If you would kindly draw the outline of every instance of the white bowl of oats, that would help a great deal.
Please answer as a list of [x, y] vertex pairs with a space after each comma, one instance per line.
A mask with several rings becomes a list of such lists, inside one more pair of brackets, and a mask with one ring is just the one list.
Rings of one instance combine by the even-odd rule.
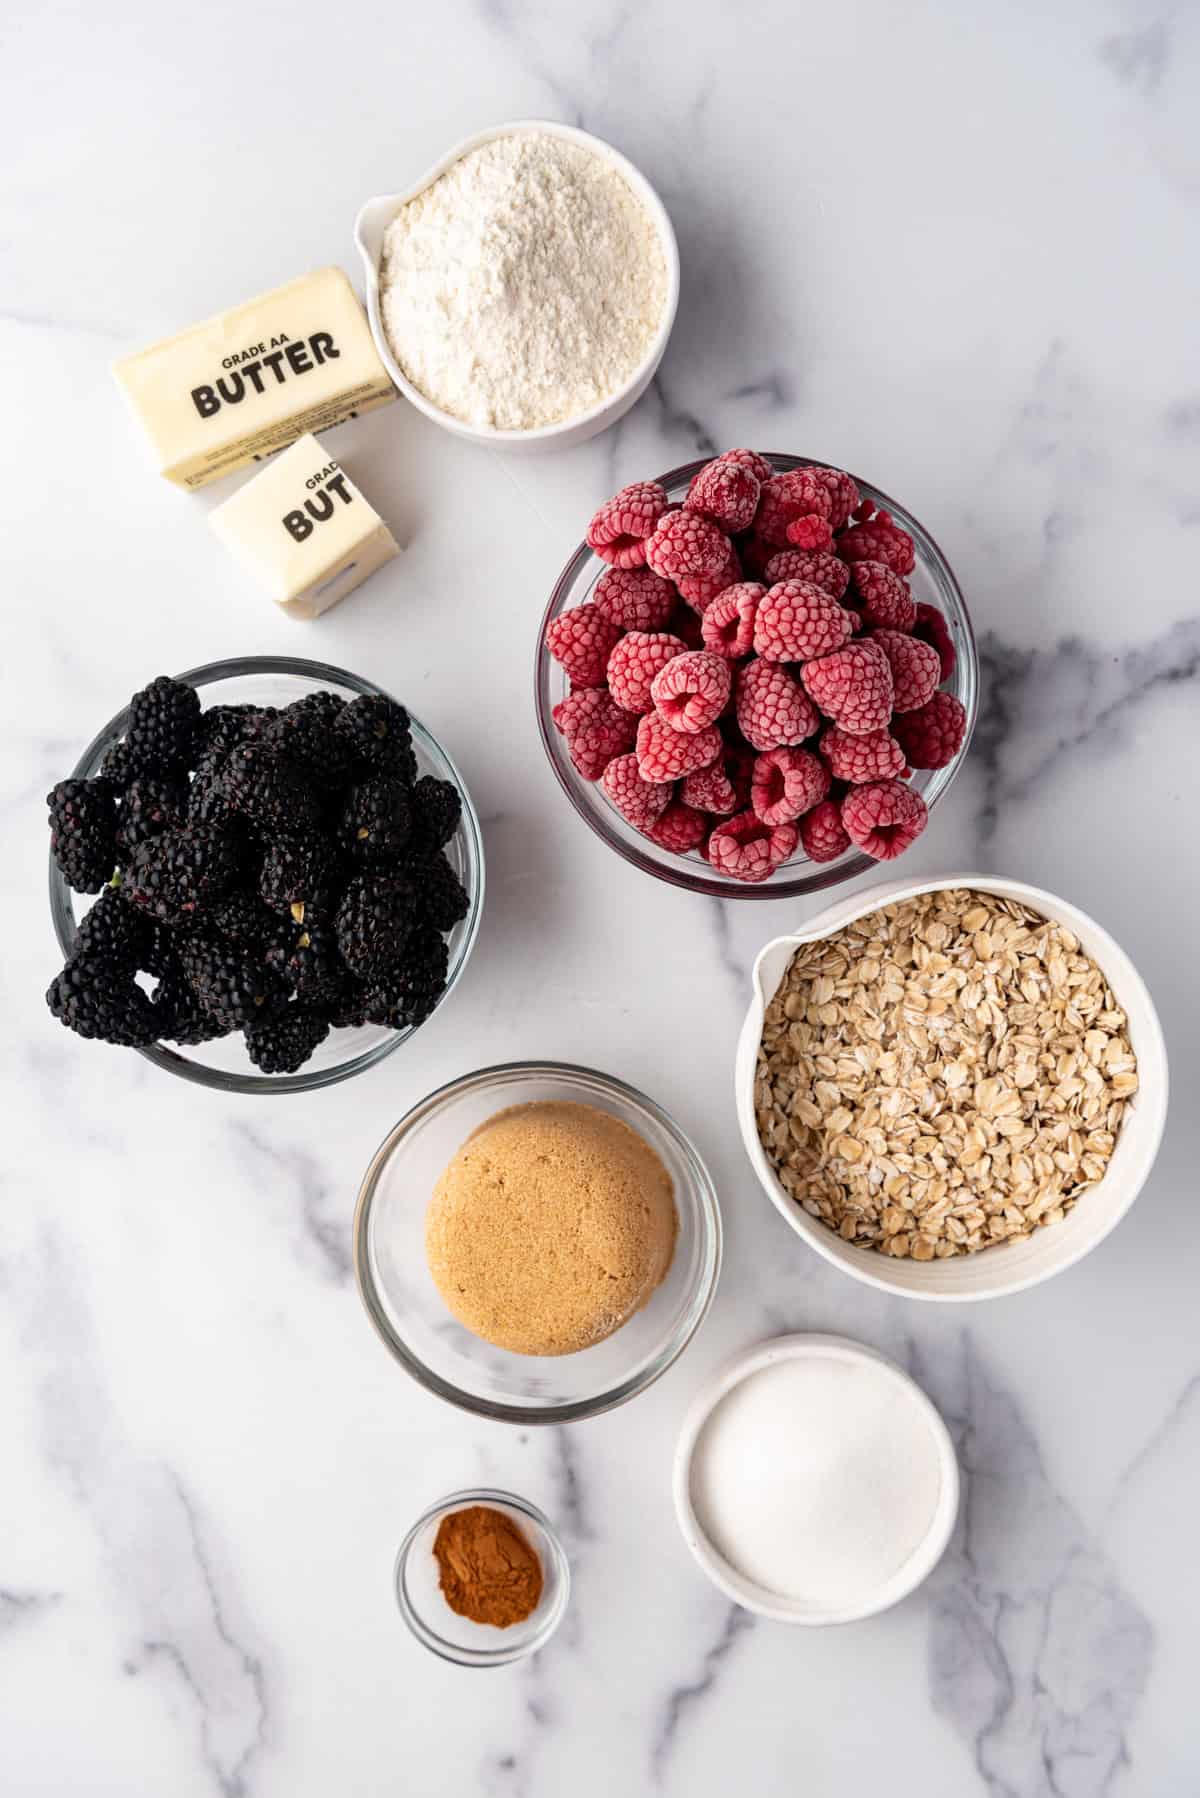
[[1168, 1094], [1167, 1054], [1154, 1002], [1132, 962], [1108, 933], [1076, 905], [1022, 882], [982, 875], [958, 874], [926, 882], [894, 880], [840, 900], [798, 932], [769, 942], [755, 962], [753, 997], [738, 1044], [735, 1078], [739, 1123], [750, 1158], [766, 1193], [794, 1230], [827, 1259], [868, 1284], [913, 1298], [961, 1302], [1024, 1290], [1073, 1265], [1107, 1236], [1136, 1199], [1153, 1165], [1165, 1123]]

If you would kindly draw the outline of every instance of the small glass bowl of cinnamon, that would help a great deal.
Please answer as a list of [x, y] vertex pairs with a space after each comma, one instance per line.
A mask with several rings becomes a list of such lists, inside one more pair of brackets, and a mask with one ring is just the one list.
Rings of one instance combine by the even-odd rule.
[[536, 1506], [515, 1494], [495, 1489], [472, 1489], [455, 1492], [428, 1508], [411, 1527], [400, 1546], [395, 1567], [395, 1590], [401, 1614], [418, 1642], [443, 1659], [467, 1667], [497, 1667], [511, 1664], [543, 1648], [557, 1627], [569, 1603], [570, 1575], [566, 1554], [548, 1519]]

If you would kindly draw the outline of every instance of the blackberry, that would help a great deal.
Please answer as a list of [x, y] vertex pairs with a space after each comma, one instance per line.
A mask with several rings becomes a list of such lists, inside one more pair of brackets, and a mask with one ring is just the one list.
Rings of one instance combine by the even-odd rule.
[[134, 770], [129, 751], [124, 741], [120, 740], [110, 745], [101, 763], [100, 774], [119, 790], [124, 789], [134, 777]]
[[373, 772], [391, 773], [410, 784], [416, 777], [416, 760], [411, 747], [409, 717], [404, 709], [383, 694], [361, 695], [343, 707], [337, 718], [336, 727], [352, 762]]
[[72, 959], [105, 964], [119, 971], [130, 973], [143, 969], [150, 970], [156, 958], [156, 931], [152, 924], [124, 902], [117, 887], [107, 887], [79, 923], [72, 949]]
[[263, 741], [237, 744], [230, 752], [221, 773], [220, 786], [233, 805], [256, 828], [273, 839], [284, 836], [310, 836], [318, 833], [321, 821], [321, 803], [302, 770], [282, 757]]
[[239, 889], [225, 896], [214, 904], [205, 919], [206, 928], [235, 944], [264, 954], [272, 942], [277, 928], [277, 919], [264, 907], [255, 893], [248, 889]]
[[187, 980], [180, 963], [176, 959], [168, 966], [155, 990], [152, 1003], [156, 1018], [157, 1038], [183, 1046], [192, 1046], [220, 1038], [231, 1033], [232, 1026], [219, 1021], [206, 1011]]
[[419, 886], [421, 911], [438, 931], [448, 932], [467, 915], [469, 908], [468, 894], [444, 855], [439, 853], [412, 867]]
[[121, 876], [121, 893], [130, 903], [170, 926], [190, 921], [242, 882], [247, 851], [243, 837], [228, 827], [196, 825], [164, 832], [137, 846]]
[[378, 775], [350, 789], [345, 798], [340, 821], [341, 840], [354, 859], [367, 866], [395, 860], [408, 842], [411, 818], [409, 788], [393, 775]]
[[425, 775], [414, 784], [411, 797], [412, 816], [411, 845], [415, 851], [433, 852], [442, 848], [450, 840], [458, 826], [462, 809], [461, 795], [454, 784]]
[[448, 950], [440, 930], [430, 923], [421, 923], [410, 935], [399, 964], [369, 991], [363, 1003], [364, 1015], [368, 1021], [394, 1029], [413, 1028], [427, 1019], [445, 988], [448, 966]]
[[338, 947], [345, 962], [353, 974], [370, 981], [386, 973], [400, 961], [404, 946], [417, 917], [418, 888], [407, 874], [368, 874], [355, 878], [347, 887], [337, 911], [335, 925]]
[[322, 910], [322, 898], [329, 894], [336, 883], [336, 854], [329, 840], [313, 837], [297, 838], [279, 839], [269, 844], [264, 853], [259, 880], [259, 894], [263, 904], [274, 912], [285, 915], [293, 912], [296, 906], [305, 906], [305, 913]]
[[266, 1074], [288, 1074], [297, 1071], [309, 1058], [328, 1033], [330, 1026], [327, 1018], [293, 1005], [281, 1014], [247, 1026], [245, 1033], [246, 1048], [252, 1062]]
[[263, 734], [278, 715], [276, 708], [243, 704], [214, 706], [202, 714], [199, 732], [200, 752], [202, 756], [215, 749], [224, 753], [240, 742], [257, 738]]
[[237, 1029], [282, 1010], [287, 996], [280, 977], [266, 966], [264, 957], [207, 932], [199, 932], [182, 940], [178, 954], [187, 981], [206, 1013], [228, 1029]]
[[292, 940], [276, 943], [267, 951], [267, 962], [303, 1004], [329, 1012], [339, 1008], [349, 996], [352, 979], [341, 958], [333, 932], [329, 927], [300, 927]]
[[73, 889], [80, 892], [96, 892], [111, 880], [117, 858], [116, 823], [117, 819], [114, 789], [107, 779], [83, 780], [60, 781], [47, 796], [52, 853], [60, 871]]
[[365, 1009], [370, 989], [365, 984], [347, 973], [346, 983], [339, 997], [325, 1008], [332, 1026], [343, 1028], [361, 1028], [368, 1022]]
[[183, 823], [187, 808], [188, 790], [187, 781], [175, 776], [159, 777], [141, 774], [131, 781], [125, 791], [118, 817], [118, 842], [122, 851], [128, 854], [141, 843], [161, 833], [164, 829], [177, 827]]
[[46, 997], [51, 1014], [82, 1037], [133, 1047], [146, 1046], [157, 1039], [157, 1023], [150, 999], [136, 984], [132, 974], [100, 958], [78, 957], [69, 962], [48, 989]]
[[345, 784], [350, 772], [353, 758], [347, 739], [337, 730], [337, 721], [346, 704], [337, 694], [323, 690], [309, 693], [279, 714], [265, 731], [265, 740], [289, 760], [306, 771], [310, 778], [321, 786], [335, 788]]
[[133, 696], [130, 702], [124, 744], [129, 764], [135, 772], [160, 774], [187, 769], [196, 756], [201, 703], [196, 689], [165, 676], [160, 676]]

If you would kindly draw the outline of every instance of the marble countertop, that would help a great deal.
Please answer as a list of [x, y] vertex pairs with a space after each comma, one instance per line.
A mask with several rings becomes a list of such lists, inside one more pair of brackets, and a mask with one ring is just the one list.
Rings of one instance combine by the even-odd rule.
[[[5, 1193], [0, 1232], [0, 1786], [6, 1794], [270, 1798], [402, 1792], [433, 1798], [897, 1792], [928, 1798], [1175, 1798], [1200, 1784], [1195, 1708], [1200, 1368], [1196, 1323], [1196, 823], [1200, 634], [1192, 552], [1200, 525], [1200, 377], [1197, 372], [1200, 12], [1154, 4], [753, 6], [447, 0], [437, 8], [212, 3], [190, 15], [137, 0], [88, 11], [52, 0], [8, 18], [3, 316], [7, 646], [3, 713]], [[547, 590], [592, 506], [620, 483], [735, 441], [822, 456], [893, 489], [934, 531], [962, 579], [982, 642], [984, 709], [968, 764], [905, 868], [1007, 871], [1077, 899], [1123, 941], [1160, 1003], [1177, 1096], [1160, 1162], [1132, 1215], [1084, 1264], [1027, 1295], [949, 1310], [889, 1299], [843, 1277], [790, 1235], [755, 1185], [736, 1133], [729, 1066], [754, 952], [807, 908], [707, 902], [646, 879], [604, 850], [566, 807], [542, 755], [529, 702], [530, 645]], [[362, 671], [407, 698], [458, 756], [485, 820], [490, 898], [468, 977], [415, 1044], [360, 1080], [286, 1102], [223, 1097], [165, 1077], [135, 1055], [84, 1045], [50, 1022], [40, 997], [57, 963], [45, 902], [42, 797], [102, 721], [149, 675], [241, 652], [313, 655]], [[564, 118], [618, 143], [661, 189], [681, 238], [683, 303], [661, 375], [632, 416], [589, 446], [515, 462], [456, 442], [398, 403], [330, 438], [407, 544], [404, 556], [317, 625], [291, 624], [245, 584], [202, 518], [233, 484], [186, 496], [150, 474], [107, 372], [110, 359], [313, 266], [353, 262], [351, 220], [365, 195], [398, 187], [479, 124], [522, 115]], [[695, 1136], [721, 1188], [728, 1253], [714, 1312], [683, 1360], [636, 1404], [577, 1428], [521, 1431], [473, 1422], [406, 1382], [363, 1318], [349, 1269], [350, 1217], [359, 1174], [386, 1128], [432, 1085], [481, 1064], [534, 1055], [593, 1063], [653, 1092]], [[734, 1611], [693, 1567], [670, 1509], [669, 1457], [687, 1399], [731, 1350], [782, 1329], [837, 1329], [906, 1364], [946, 1413], [967, 1480], [960, 1530], [936, 1578], [890, 1615], [838, 1631], [794, 1631]], [[490, 1480], [529, 1494], [557, 1519], [575, 1567], [570, 1620], [537, 1662], [483, 1677], [440, 1665], [406, 1636], [389, 1588], [393, 1551], [415, 1512], [446, 1490]]]

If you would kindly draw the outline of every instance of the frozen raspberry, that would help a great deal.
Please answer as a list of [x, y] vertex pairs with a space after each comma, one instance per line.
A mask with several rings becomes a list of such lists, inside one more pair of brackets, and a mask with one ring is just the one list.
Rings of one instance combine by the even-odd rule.
[[837, 553], [847, 562], [866, 560], [882, 562], [899, 575], [910, 575], [915, 565], [913, 538], [896, 525], [887, 511], [880, 511], [871, 518], [842, 531], [837, 538]]
[[805, 664], [802, 670], [803, 685], [815, 703], [845, 731], [855, 735], [864, 735], [886, 727], [892, 714], [893, 685], [890, 665], [882, 649], [872, 640], [851, 642], [838, 651]]
[[920, 795], [898, 780], [885, 780], [852, 788], [841, 802], [841, 820], [852, 842], [875, 860], [891, 860], [902, 854], [923, 831], [928, 817], [926, 805]]
[[762, 752], [778, 747], [796, 745], [815, 733], [819, 722], [815, 707], [798, 682], [781, 666], [761, 659], [752, 661], [739, 669], [736, 680], [736, 719], [743, 736], [753, 748]]
[[845, 526], [853, 512], [860, 502], [859, 490], [851, 477], [843, 471], [823, 466], [810, 471], [816, 479], [824, 485], [830, 496], [831, 508], [829, 515], [830, 523], [835, 531]]
[[819, 744], [820, 751], [835, 778], [854, 784], [858, 784], [901, 776], [907, 767], [903, 750], [887, 730], [877, 730], [866, 735], [854, 736], [832, 725], [822, 734]]
[[786, 528], [786, 539], [789, 544], [801, 550], [828, 550], [833, 542], [833, 532], [828, 521], [815, 514], [808, 514], [791, 521]]
[[871, 561], [860, 561], [853, 564], [852, 579], [856, 594], [856, 603], [866, 625], [906, 633], [910, 632], [916, 620], [916, 608], [905, 581], [884, 564]]
[[876, 509], [874, 502], [868, 499], [862, 499], [852, 510], [850, 516], [857, 522], [865, 522], [873, 517]]
[[698, 732], [714, 722], [720, 716], [730, 695], [731, 673], [728, 661], [708, 650], [700, 650], [675, 657], [660, 670], [651, 684], [651, 697], [658, 714], [675, 729], [688, 733]]
[[598, 611], [621, 630], [658, 631], [665, 624], [675, 603], [675, 593], [671, 584], [644, 567], [630, 568], [608, 567], [597, 582], [593, 595], [593, 601]]
[[820, 863], [835, 860], [850, 847], [850, 839], [841, 819], [839, 804], [833, 800], [823, 800], [799, 821], [799, 833], [802, 846], [810, 860]]
[[772, 662], [806, 661], [838, 649], [851, 636], [851, 621], [846, 611], [824, 591], [808, 582], [785, 581], [772, 586], [759, 603], [754, 624], [754, 647], [759, 655]]
[[924, 706], [937, 688], [941, 679], [940, 664], [936, 651], [926, 643], [895, 630], [874, 630], [870, 639], [885, 653], [891, 667], [893, 680], [893, 710], [898, 713], [906, 713]]
[[708, 839], [707, 855], [711, 865], [719, 871], [737, 880], [754, 883], [765, 880], [794, 852], [798, 838], [797, 826], [790, 822], [769, 826], [753, 811], [746, 811], [719, 824]]
[[667, 493], [658, 482], [642, 481], [626, 486], [597, 511], [588, 527], [585, 540], [602, 559], [617, 567], [629, 568], [643, 565], [646, 560], [646, 543], [668, 505]]
[[546, 648], [565, 670], [575, 685], [581, 687], [598, 687], [604, 684], [608, 657], [622, 634], [590, 601], [559, 615], [548, 625], [545, 636]]
[[921, 640], [927, 642], [938, 652], [941, 668], [941, 678], [944, 682], [953, 674], [956, 664], [956, 650], [943, 614], [936, 607], [920, 601], [916, 607], [916, 620], [911, 633]]
[[568, 752], [574, 765], [585, 780], [597, 781], [610, 760], [633, 747], [636, 731], [636, 717], [619, 707], [605, 688], [577, 690], [552, 710], [552, 715], [556, 726], [567, 739]]
[[728, 537], [716, 524], [696, 512], [679, 510], [663, 517], [646, 545], [646, 560], [654, 572], [677, 583], [681, 577], [718, 575], [727, 564], [731, 548]]
[[734, 448], [722, 453], [716, 460], [721, 463], [730, 462], [747, 469], [754, 475], [761, 485], [771, 477], [772, 471], [770, 463], [760, 453], [744, 448]]
[[610, 655], [607, 668], [608, 688], [615, 702], [626, 712], [638, 714], [649, 712], [654, 705], [650, 687], [656, 675], [674, 658], [684, 653], [686, 646], [679, 637], [669, 633], [630, 632], [619, 640]]
[[832, 499], [828, 489], [810, 468], [798, 468], [772, 477], [763, 485], [755, 526], [761, 537], [778, 548], [787, 547], [787, 528], [792, 522], [809, 514], [828, 520], [832, 511]]
[[730, 543], [726, 560], [716, 574], [708, 575], [681, 576], [676, 584], [682, 598], [697, 612], [702, 615], [710, 604], [731, 585], [740, 581], [742, 573], [741, 565], [734, 547]]
[[767, 751], [755, 760], [752, 787], [752, 809], [763, 821], [771, 826], [793, 821], [824, 799], [830, 788], [830, 771], [817, 756], [804, 749], [788, 747]]
[[645, 834], [658, 845], [678, 854], [685, 854], [698, 847], [708, 834], [709, 824], [703, 813], [680, 801], [674, 800], [668, 804], [655, 823]]
[[693, 733], [679, 732], [653, 711], [641, 718], [637, 730], [636, 751], [639, 768], [644, 779], [651, 782], [672, 781], [717, 761], [723, 747], [720, 735], [714, 725]]
[[724, 764], [719, 760], [708, 767], [691, 773], [682, 781], [679, 795], [682, 802], [690, 808], [720, 816], [731, 814], [739, 808], [738, 792]]
[[602, 788], [622, 816], [638, 831], [648, 830], [662, 813], [671, 799], [673, 789], [671, 781], [654, 782], [643, 777], [636, 754], [627, 754], [610, 761], [601, 778]]
[[759, 500], [760, 480], [753, 472], [738, 462], [718, 459], [706, 465], [692, 480], [683, 508], [700, 513], [727, 532], [732, 533], [748, 528], [753, 521]]
[[836, 600], [841, 601], [849, 584], [851, 569], [837, 557], [826, 551], [807, 551], [791, 548], [773, 553], [766, 563], [765, 578], [768, 584], [789, 580], [807, 581], [821, 588]]
[[915, 768], [934, 769], [949, 765], [961, 747], [966, 733], [966, 713], [960, 702], [950, 693], [939, 691], [920, 709], [906, 713], [894, 720], [892, 729], [908, 762]]
[[760, 583], [742, 582], [729, 587], [716, 598], [703, 615], [701, 627], [703, 641], [708, 650], [731, 661], [743, 659], [752, 651], [755, 619], [758, 605], [766, 590]]

